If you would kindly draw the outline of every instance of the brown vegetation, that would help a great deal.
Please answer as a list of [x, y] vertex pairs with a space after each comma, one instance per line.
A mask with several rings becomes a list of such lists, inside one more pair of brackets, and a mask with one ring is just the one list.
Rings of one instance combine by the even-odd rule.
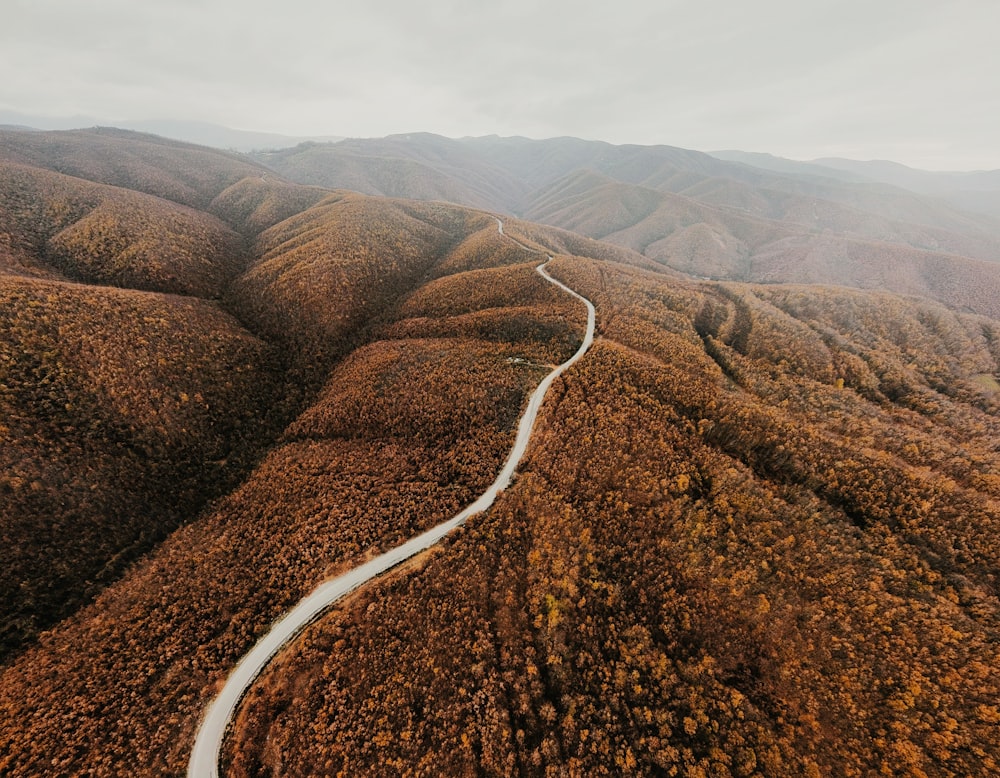
[[263, 175], [244, 178], [221, 192], [210, 204], [207, 210], [225, 221], [244, 236], [255, 236], [267, 229], [317, 204], [330, 194], [329, 190], [286, 183]]
[[[247, 483], [198, 523], [178, 532], [148, 561], [20, 658], [0, 676], [0, 697], [11, 722], [0, 745], [0, 768], [13, 775], [29, 775], [56, 757], [68, 772], [86, 770], [98, 775], [174, 773], [182, 770], [201, 709], [226, 672], [275, 617], [326, 576], [456, 513], [493, 479], [509, 446], [523, 398], [542, 371], [510, 361], [510, 352], [464, 339], [375, 343], [354, 354], [334, 374], [316, 405], [288, 430], [284, 444], [273, 451]], [[22, 716], [29, 707], [43, 711], [37, 717]], [[110, 716], [100, 711], [128, 711]]]
[[0, 131], [0, 159], [50, 170], [78, 178], [153, 195], [195, 208], [204, 209], [223, 190], [248, 176], [259, 177], [265, 169], [239, 156], [146, 134], [110, 128], [96, 128], [88, 130], [45, 132]]
[[[310, 381], [322, 380], [333, 362], [358, 342], [352, 339], [363, 326], [368, 329], [390, 316], [395, 301], [423, 280], [468, 261], [464, 248], [471, 235], [493, 228], [492, 244], [504, 248], [493, 220], [483, 214], [449, 206], [374, 199], [341, 192], [262, 233], [254, 244], [254, 261], [247, 272], [236, 281], [231, 292], [233, 304], [254, 328], [290, 348]], [[481, 262], [494, 261], [489, 251], [478, 255]], [[524, 262], [525, 252], [517, 249], [514, 253]]]
[[[555, 338], [535, 327], [509, 327], [491, 343], [475, 340], [477, 328], [462, 324], [462, 317], [486, 314], [505, 320], [501, 297], [484, 293], [476, 306], [467, 299], [455, 302], [456, 317], [446, 306], [424, 320], [450, 321], [448, 338], [371, 342], [338, 366], [310, 409], [298, 419], [247, 482], [191, 526], [179, 530], [146, 561], [11, 662], [0, 677], [0, 702], [10, 723], [0, 742], [0, 772], [25, 776], [53, 766], [65, 772], [158, 774], [181, 771], [201, 707], [235, 660], [282, 610], [330, 573], [454, 514], [492, 481], [508, 449], [524, 397], [550, 363], [564, 359], [579, 341], [563, 322], [550, 322]], [[258, 284], [253, 269], [234, 299], [245, 299], [252, 288], [259, 297], [255, 310], [263, 332], [286, 332], [287, 359], [331, 363], [356, 337], [350, 325], [377, 314], [386, 333], [394, 327], [395, 296], [405, 292], [408, 276], [437, 276], [436, 263], [449, 263], [448, 245], [461, 244], [465, 230], [493, 229], [493, 241], [502, 243], [491, 218], [454, 208], [368, 201], [361, 197], [334, 198], [260, 238], [263, 261], [281, 265], [281, 251], [297, 252], [294, 266], [312, 267], [309, 284], [291, 290], [278, 274], [270, 285]], [[477, 279], [483, 288], [496, 282], [511, 297], [539, 313], [551, 298], [529, 264]], [[451, 296], [447, 279], [438, 279], [432, 291], [407, 303], [408, 314], [425, 313]], [[310, 316], [330, 338], [299, 337], [301, 316]], [[299, 302], [294, 294], [314, 287], [338, 290], [343, 309], [315, 291]], [[458, 288], [471, 289], [467, 279], [456, 278]], [[148, 400], [162, 414], [158, 394]], [[233, 367], [220, 359], [222, 372]]]
[[12, 277], [0, 277], [0, 524], [4, 547], [0, 581], [3, 631], [0, 653], [5, 653], [87, 600], [204, 503], [207, 497], [225, 492], [252, 460], [253, 451], [267, 435], [267, 405], [276, 382], [273, 350], [240, 328], [232, 318], [204, 301]]
[[[284, 184], [229, 156], [139, 137], [100, 132], [0, 138], [0, 156], [9, 159], [0, 187], [0, 525], [7, 649], [0, 675], [0, 775], [182, 774], [201, 711], [234, 663], [283, 611], [320, 581], [456, 513], [491, 482], [506, 455], [524, 399], [541, 376], [580, 344], [584, 309], [534, 272], [546, 252], [559, 253], [551, 272], [596, 302], [601, 336], [590, 354], [553, 386], [520, 474], [492, 509], [415, 565], [365, 589], [309, 629], [250, 692], [226, 754], [234, 774], [750, 775], [988, 775], [998, 771], [1000, 584], [1000, 323], [925, 300], [829, 287], [697, 283], [635, 268], [650, 260], [570, 233], [508, 219], [502, 238], [491, 215], [440, 204], [383, 200]], [[58, 276], [139, 285], [134, 275], [100, 277], [124, 253], [156, 283], [173, 271], [202, 299], [72, 283]], [[620, 150], [621, 175], [712, 189], [706, 178], [649, 162], [649, 154]], [[243, 234], [245, 254], [224, 248], [236, 238], [215, 219], [159, 199], [32, 168], [30, 163], [129, 185], [209, 209]], [[700, 222], [679, 226], [699, 248], [762, 236], [762, 220], [749, 220], [741, 237]], [[978, 285], [959, 263], [948, 263], [944, 289]], [[639, 196], [604, 217], [609, 225], [652, 202]], [[239, 278], [198, 276], [201, 256]], [[566, 160], [523, 158], [524, 167], [572, 164]]]
[[800, 212], [813, 214], [811, 218], [783, 212], [772, 218], [710, 206], [696, 199], [644, 189], [590, 174], [577, 174], [544, 194], [526, 216], [625, 247], [674, 269], [696, 276], [769, 283], [829, 283], [925, 296], [962, 309], [995, 317], [1000, 315], [1000, 241], [986, 237], [971, 239], [927, 227], [896, 223], [859, 211], [848, 211], [823, 200], [793, 201]]
[[83, 282], [205, 297], [217, 297], [238, 269], [242, 251], [239, 237], [214, 217], [151, 196], [114, 187], [100, 185], [40, 169], [0, 162], [0, 233], [21, 258], [14, 269], [34, 268], [45, 272], [33, 274], [56, 275]]
[[[586, 325], [585, 313], [580, 305], [557, 290], [536, 272], [537, 260], [527, 264], [458, 273], [440, 278], [421, 287], [404, 301], [398, 312], [400, 319], [380, 331], [384, 336], [399, 338], [469, 336], [501, 344], [517, 344], [517, 349], [511, 359], [550, 361], [553, 352], [569, 355], [579, 346], [581, 333]], [[452, 254], [460, 253], [467, 242]]]
[[350, 189], [367, 195], [433, 201], [445, 201], [471, 207], [504, 211], [523, 194], [525, 185], [497, 167], [486, 164], [479, 155], [464, 149], [459, 142], [424, 133], [380, 139], [347, 139], [336, 144], [304, 143], [294, 148], [257, 154], [259, 160], [290, 180], [335, 189]]
[[518, 481], [487, 516], [475, 520], [420, 570], [372, 587], [311, 629], [251, 692], [230, 752], [233, 774], [335, 775], [340, 774], [659, 774], [748, 775], [987, 774], [996, 771], [998, 575], [997, 406], [972, 373], [998, 373], [997, 323], [890, 296], [814, 288], [684, 287], [593, 263], [561, 260], [554, 271], [597, 301], [605, 339], [555, 390], [543, 428]]

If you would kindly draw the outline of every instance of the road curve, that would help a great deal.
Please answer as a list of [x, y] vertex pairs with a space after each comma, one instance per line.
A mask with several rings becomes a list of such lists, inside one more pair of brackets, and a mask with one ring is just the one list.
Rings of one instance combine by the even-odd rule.
[[[535, 389], [520, 420], [514, 445], [495, 481], [479, 498], [457, 515], [368, 562], [323, 583], [277, 621], [271, 628], [239, 662], [229, 676], [222, 690], [208, 708], [199, 726], [187, 771], [188, 778], [217, 778], [223, 740], [240, 701], [252, 683], [281, 648], [337, 601], [363, 584], [433, 545], [469, 518], [488, 509], [501, 491], [510, 484], [516, 468], [527, 448], [533, 427], [546, 392], [553, 382], [588, 351], [594, 338], [596, 316], [593, 303], [548, 274], [545, 269], [552, 256], [535, 269], [548, 281], [584, 303], [588, 312], [585, 338], [574, 355], [551, 371]], [[504, 236], [502, 220], [497, 219], [499, 235]]]

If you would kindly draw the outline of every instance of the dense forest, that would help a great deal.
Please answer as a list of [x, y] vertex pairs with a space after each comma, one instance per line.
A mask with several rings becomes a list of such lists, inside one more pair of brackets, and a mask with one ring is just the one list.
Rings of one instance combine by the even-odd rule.
[[419, 570], [375, 585], [311, 628], [252, 690], [230, 747], [231, 775], [404, 774], [985, 775], [998, 770], [997, 588], [1000, 518], [998, 389], [980, 376], [998, 372], [998, 323], [957, 315], [935, 304], [833, 289], [664, 284], [659, 277], [562, 257], [552, 271], [596, 301], [603, 338], [557, 390], [527, 467], [489, 515], [473, 522]]
[[507, 218], [502, 236], [492, 213], [442, 203], [396, 200], [293, 183], [246, 159], [128, 132], [0, 134], [0, 518], [4, 633], [0, 657], [0, 775], [183, 775], [200, 715], [235, 663], [282, 613], [320, 582], [456, 514], [492, 481], [506, 456], [526, 397], [545, 373], [579, 346], [586, 316], [582, 305], [542, 279], [534, 268], [551, 253], [550, 273], [596, 304], [599, 338], [587, 356], [552, 385], [516, 479], [492, 507], [428, 553], [357, 592], [308, 628], [263, 674], [244, 701], [223, 753], [228, 775], [642, 775], [739, 776], [988, 775], [1000, 771], [1000, 320], [921, 297], [840, 287], [699, 280], [665, 268], [646, 255], [566, 231]]

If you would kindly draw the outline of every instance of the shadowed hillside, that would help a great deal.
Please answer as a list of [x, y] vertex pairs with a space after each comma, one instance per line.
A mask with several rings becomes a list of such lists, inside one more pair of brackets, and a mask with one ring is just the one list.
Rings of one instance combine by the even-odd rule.
[[496, 222], [485, 215], [453, 208], [413, 203], [408, 205], [341, 192], [262, 233], [255, 241], [253, 263], [232, 289], [233, 302], [255, 329], [286, 345], [309, 373], [323, 377], [332, 360], [342, 355], [353, 333], [384, 314], [393, 301], [431, 271], [432, 266], [448, 253], [461, 235], [486, 229], [496, 230]]
[[0, 162], [0, 235], [6, 236], [3, 240], [13, 251], [5, 269], [35, 275], [59, 276], [83, 282], [205, 297], [218, 297], [230, 279], [240, 270], [242, 243], [239, 236], [214, 217], [164, 200], [117, 187], [100, 185], [45, 170]]
[[[395, 301], [424, 279], [486, 264], [518, 264], [533, 256], [498, 235], [493, 217], [452, 207], [368, 198], [287, 183], [265, 173], [242, 178], [220, 190], [206, 205], [216, 216], [149, 194], [54, 171], [63, 169], [167, 193], [180, 179], [200, 186], [189, 199], [203, 203], [217, 187], [247, 172], [231, 156], [132, 134], [100, 131], [75, 133], [8, 133], [8, 145], [41, 165], [0, 161], [0, 275], [4, 288], [2, 389], [5, 453], [2, 478], [9, 496], [4, 505], [6, 620], [1, 653], [11, 652], [92, 597], [177, 526], [195, 518], [205, 503], [233, 487], [292, 415], [310, 401], [336, 362], [380, 327], [387, 327]], [[400, 325], [408, 337], [471, 335], [500, 342], [570, 338], [558, 311], [520, 307], [510, 313], [483, 311], [434, 322], [414, 320]], [[146, 158], [150, 143], [168, 156]], [[57, 571], [43, 562], [58, 557]]]
[[[87, 765], [98, 774], [176, 772], [181, 768], [206, 694], [275, 617], [322, 578], [457, 512], [494, 478], [510, 445], [523, 400], [551, 363], [561, 361], [578, 346], [586, 316], [581, 308], [538, 282], [535, 255], [522, 251], [520, 264], [463, 273], [444, 277], [437, 271], [475, 230], [489, 228], [498, 250], [513, 244], [498, 235], [493, 218], [460, 209], [369, 200], [353, 195], [313, 217], [320, 237], [339, 234], [340, 219], [348, 230], [368, 204], [366, 223], [401, 224], [400, 233], [372, 230], [358, 235], [350, 256], [314, 267], [312, 282], [338, 288], [354, 261], [372, 260], [387, 235], [395, 248], [411, 245], [411, 260], [435, 281], [395, 306], [384, 299], [381, 332], [334, 368], [321, 391], [246, 482], [194, 524], [177, 532], [145, 562], [17, 659], [0, 677], [0, 696], [7, 711], [42, 704], [46, 710], [37, 718], [14, 716], [27, 726], [6, 731], [0, 746], [5, 771], [26, 775], [54, 758], [74, 773]], [[307, 315], [327, 314], [329, 333], [342, 333], [342, 311], [318, 299]], [[296, 244], [294, 224], [273, 236], [272, 252], [288, 238], [287, 251], [306, 251], [311, 244]], [[127, 701], [130, 714], [109, 719], [98, 712]], [[60, 677], [60, 691], [43, 679]], [[261, 294], [271, 296], [277, 287], [265, 285]], [[270, 310], [273, 317], [283, 315], [280, 303]], [[324, 347], [332, 353], [340, 347], [333, 340]], [[111, 656], [114, 672], [101, 670]], [[291, 338], [288, 348], [299, 349], [301, 341]]]
[[208, 496], [229, 490], [267, 434], [268, 406], [277, 383], [275, 353], [213, 304], [195, 299], [0, 276], [0, 511], [4, 539], [0, 580], [3, 630], [0, 655], [83, 603], [116, 577], [143, 552], [196, 512]]

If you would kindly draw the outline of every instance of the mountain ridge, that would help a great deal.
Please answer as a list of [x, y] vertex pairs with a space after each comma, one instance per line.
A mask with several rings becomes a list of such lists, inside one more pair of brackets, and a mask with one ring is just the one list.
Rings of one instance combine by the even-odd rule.
[[794, 175], [813, 174], [830, 177], [844, 177], [857, 183], [876, 182], [888, 184], [945, 200], [958, 208], [1000, 218], [1000, 170], [960, 171], [924, 171], [887, 160], [858, 161], [841, 158], [820, 158], [805, 163], [770, 155], [735, 151], [712, 152], [717, 157]]
[[263, 149], [293, 146], [306, 141], [327, 142], [341, 140], [343, 136], [291, 136], [275, 133], [236, 129], [204, 121], [165, 119], [121, 120], [100, 119], [87, 116], [61, 117], [46, 117], [0, 109], [0, 125], [42, 131], [87, 129], [101, 126], [128, 129], [220, 149], [247, 152]]

